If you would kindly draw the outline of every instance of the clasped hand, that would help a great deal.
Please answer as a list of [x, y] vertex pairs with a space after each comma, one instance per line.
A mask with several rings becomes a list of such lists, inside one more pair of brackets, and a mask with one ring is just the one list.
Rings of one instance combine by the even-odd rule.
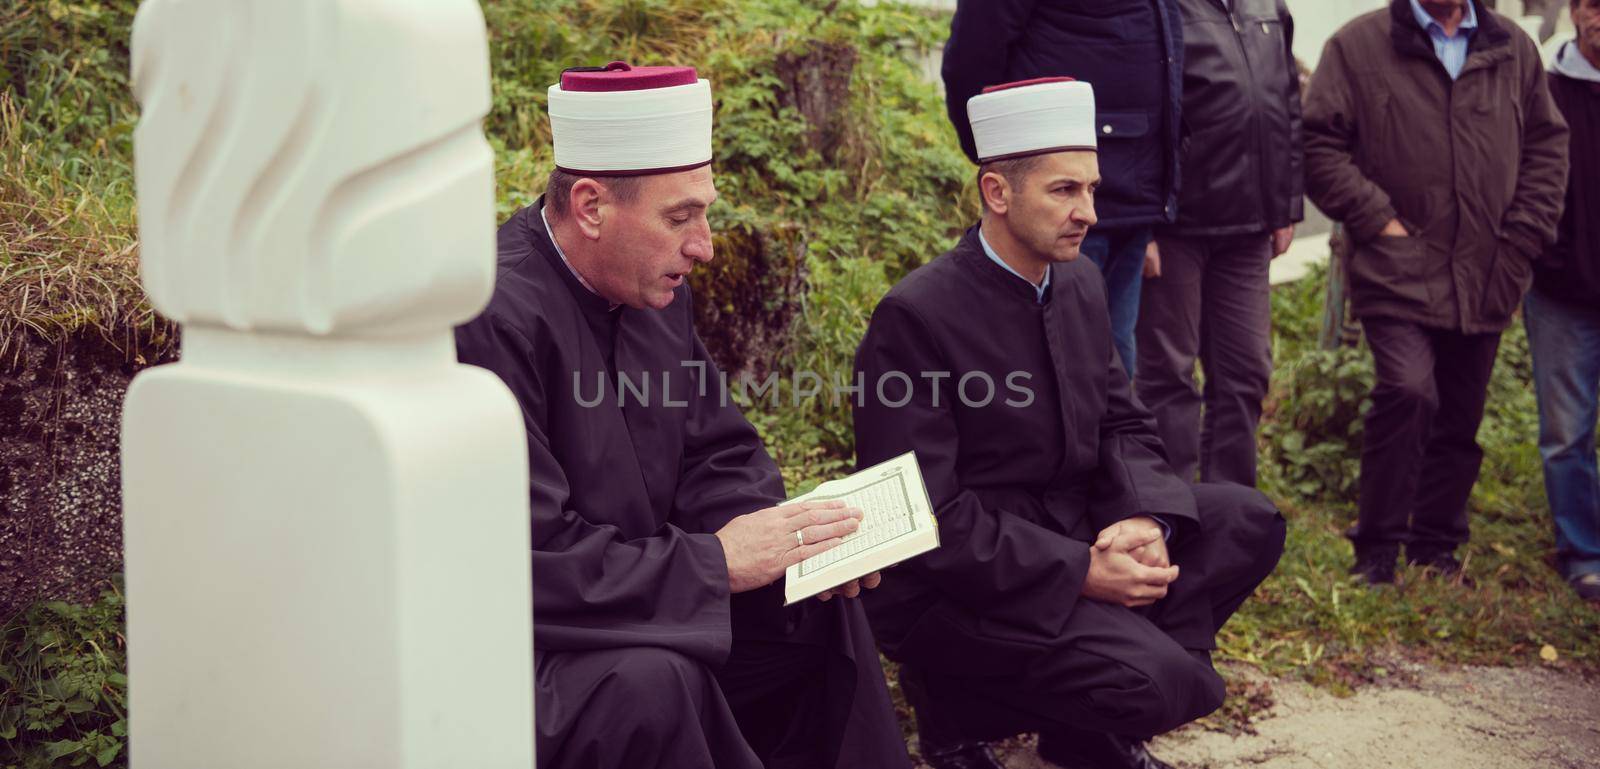
[[[737, 517], [715, 533], [722, 544], [727, 562], [731, 593], [740, 593], [766, 586], [782, 576], [788, 567], [837, 546], [844, 537], [857, 530], [863, 515], [859, 509], [847, 507], [840, 501], [818, 501], [776, 506]], [[875, 588], [881, 580], [877, 572], [820, 593], [817, 598], [825, 602], [836, 595], [855, 597], [862, 588]]]
[[1090, 549], [1090, 566], [1082, 594], [1089, 599], [1131, 607], [1146, 606], [1166, 596], [1169, 585], [1179, 577], [1179, 567], [1170, 563], [1162, 528], [1149, 516], [1137, 516], [1112, 524], [1100, 532]]

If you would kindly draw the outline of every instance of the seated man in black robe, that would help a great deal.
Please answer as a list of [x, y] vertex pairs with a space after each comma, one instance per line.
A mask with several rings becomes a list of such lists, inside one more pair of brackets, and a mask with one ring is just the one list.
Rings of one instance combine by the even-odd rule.
[[500, 226], [496, 290], [484, 314], [456, 330], [459, 359], [495, 371], [516, 395], [524, 414], [530, 460], [537, 760], [540, 767], [910, 767], [880, 665], [854, 583], [785, 609], [779, 579], [788, 565], [833, 546], [857, 525], [861, 513], [833, 504], [778, 506], [786, 494], [779, 472], [750, 425], [727, 398], [718, 373], [696, 333], [686, 273], [713, 257], [706, 210], [716, 197], [710, 166], [710, 87], [689, 68], [612, 66], [568, 71], [549, 94], [557, 166], [544, 196]]
[[916, 713], [924, 758], [935, 767], [997, 767], [983, 742], [1030, 730], [1040, 732], [1040, 756], [1063, 767], [1162, 767], [1144, 748], [1145, 739], [1211, 712], [1223, 702], [1224, 685], [1209, 663], [1215, 633], [1277, 564], [1285, 536], [1285, 522], [1264, 496], [1240, 485], [1187, 485], [1168, 468], [1152, 417], [1136, 400], [1115, 352], [1102, 280], [1093, 265], [1077, 258], [1079, 245], [1095, 218], [1092, 195], [1099, 181], [1092, 88], [1062, 78], [998, 87], [972, 99], [968, 110], [984, 161], [979, 174], [984, 216], [951, 250], [902, 279], [877, 306], [855, 362], [864, 395], [854, 413], [858, 460], [864, 467], [914, 448], [937, 515], [941, 548], [896, 568], [892, 579], [864, 599], [880, 647], [899, 664], [901, 685]]

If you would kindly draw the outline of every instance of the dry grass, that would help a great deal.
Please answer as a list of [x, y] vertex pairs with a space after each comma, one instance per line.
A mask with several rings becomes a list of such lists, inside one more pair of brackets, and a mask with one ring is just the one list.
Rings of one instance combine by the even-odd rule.
[[[24, 132], [24, 114], [9, 92], [0, 92], [0, 366], [14, 366], [22, 338], [29, 333], [50, 344], [79, 332], [97, 333], [132, 360], [165, 348], [172, 336], [170, 324], [153, 313], [138, 282], [138, 246], [135, 229], [132, 178], [126, 160], [109, 154], [52, 158]], [[64, 173], [61, 164], [72, 162], [71, 173]]]

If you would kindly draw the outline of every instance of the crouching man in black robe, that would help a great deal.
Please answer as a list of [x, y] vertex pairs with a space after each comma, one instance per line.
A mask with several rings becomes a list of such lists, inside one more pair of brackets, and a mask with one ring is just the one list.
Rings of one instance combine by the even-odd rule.
[[990, 89], [968, 105], [982, 163], [983, 218], [954, 248], [906, 277], [878, 304], [855, 362], [864, 394], [854, 415], [858, 458], [863, 467], [914, 449], [935, 507], [942, 547], [896, 569], [891, 580], [863, 600], [885, 654], [900, 664], [900, 681], [917, 718], [924, 758], [935, 767], [997, 767], [983, 742], [1025, 731], [1040, 732], [1040, 756], [1064, 767], [1162, 767], [1143, 742], [1220, 707], [1225, 687], [1208, 660], [1217, 631], [1276, 565], [1285, 537], [1285, 522], [1264, 496], [1240, 485], [1186, 485], [1168, 468], [1151, 415], [1135, 400], [1113, 346], [1102, 279], [1092, 264], [1077, 258], [1079, 245], [1095, 218], [1092, 195], [1099, 180], [1092, 90], [1087, 84], [1058, 79]]
[[727, 398], [716, 367], [695, 332], [687, 272], [713, 257], [706, 210], [716, 197], [710, 166], [711, 97], [708, 84], [688, 68], [610, 66], [566, 73], [549, 94], [557, 165], [544, 197], [513, 215], [498, 231], [498, 278], [488, 310], [456, 331], [459, 358], [497, 373], [518, 398], [524, 415], [530, 458], [537, 758], [539, 767], [910, 767], [858, 593], [878, 583], [875, 575], [785, 609], [779, 579], [788, 565], [832, 547], [857, 525], [861, 513], [833, 504], [777, 506], [786, 496], [779, 472], [750, 425]]

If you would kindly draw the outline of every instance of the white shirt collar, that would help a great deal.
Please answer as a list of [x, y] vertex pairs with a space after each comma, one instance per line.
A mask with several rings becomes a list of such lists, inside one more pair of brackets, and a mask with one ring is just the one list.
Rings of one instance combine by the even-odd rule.
[[[541, 219], [552, 244], [564, 265], [586, 290], [597, 296], [601, 296], [583, 276], [573, 267], [561, 248], [549, 223], [546, 215], [545, 208], [541, 206], [540, 213]], [[620, 304], [612, 302], [609, 309], [615, 310]]]

